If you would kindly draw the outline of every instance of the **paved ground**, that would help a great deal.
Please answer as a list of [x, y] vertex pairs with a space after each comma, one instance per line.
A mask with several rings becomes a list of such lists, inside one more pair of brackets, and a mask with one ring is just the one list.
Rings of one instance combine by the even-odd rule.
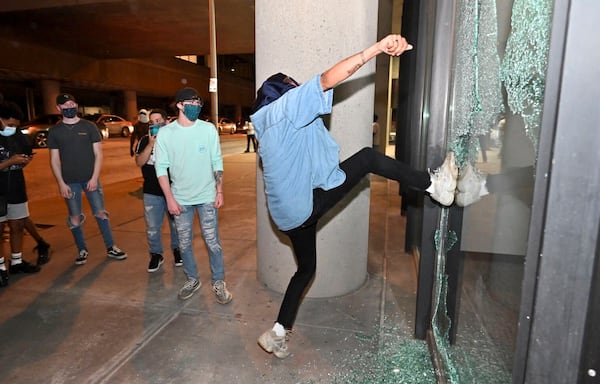
[[[423, 342], [412, 340], [416, 285], [415, 268], [410, 257], [403, 253], [404, 220], [400, 215], [396, 184], [376, 177], [372, 179], [368, 279], [362, 288], [343, 297], [304, 300], [290, 341], [291, 357], [280, 360], [262, 351], [255, 341], [258, 335], [273, 324], [282, 295], [268, 290], [257, 280], [255, 218], [255, 154], [230, 155], [225, 161], [225, 208], [221, 209], [220, 219], [228, 286], [234, 295], [232, 303], [225, 306], [217, 304], [207, 283], [189, 301], [177, 300], [177, 291], [185, 280], [182, 269], [173, 267], [170, 255], [160, 272], [146, 273], [148, 259], [140, 197], [141, 177], [104, 186], [116, 243], [130, 255], [126, 261], [110, 261], [106, 259], [101, 238], [92, 219], [84, 224], [90, 250], [89, 262], [80, 268], [73, 265], [76, 249], [65, 223], [65, 208], [62, 200], [55, 197], [32, 202], [30, 206], [33, 220], [44, 228], [41, 232], [54, 248], [53, 258], [38, 275], [12, 276], [9, 287], [0, 289], [2, 308], [0, 315], [0, 383], [343, 383], [427, 383], [431, 379], [416, 376], [414, 362], [402, 360], [399, 354], [409, 346], [418, 355], [426, 376], [431, 374]], [[198, 229], [195, 245], [201, 277], [209, 281], [207, 256]], [[32, 239], [26, 236], [25, 259], [32, 259]], [[165, 230], [164, 244], [169, 238]]]

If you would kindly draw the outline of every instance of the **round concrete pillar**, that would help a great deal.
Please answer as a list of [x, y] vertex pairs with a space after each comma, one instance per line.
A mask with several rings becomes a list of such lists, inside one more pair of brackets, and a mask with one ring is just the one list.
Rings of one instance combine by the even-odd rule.
[[133, 122], [137, 121], [138, 112], [137, 105], [137, 93], [132, 90], [123, 90], [124, 102], [124, 106], [125, 116], [128, 120]]
[[[279, 2], [275, 8], [270, 0], [256, 0], [255, 4], [257, 89], [270, 74], [281, 72], [289, 75], [299, 82], [303, 82], [324, 71], [336, 63], [376, 42], [377, 36], [377, 2], [358, 0], [343, 0], [317, 1], [295, 0]], [[369, 210], [369, 195], [368, 180], [364, 181], [351, 194], [320, 221], [317, 237], [317, 275], [306, 296], [311, 297], [331, 297], [345, 294], [357, 289], [364, 283], [367, 276], [367, 265]], [[334, 105], [332, 115], [324, 120], [341, 148], [340, 160], [347, 158], [363, 147], [371, 145], [372, 137], [371, 126], [373, 110], [375, 61], [373, 59], [334, 91]], [[296, 269], [295, 258], [288, 238], [277, 230], [270, 218], [267, 210], [262, 173], [259, 166], [257, 174], [257, 254], [259, 280], [274, 291], [283, 292]]]
[[44, 113], [49, 114], [59, 113], [56, 108], [56, 98], [60, 92], [60, 82], [56, 80], [43, 79], [39, 82], [43, 101], [43, 105]]

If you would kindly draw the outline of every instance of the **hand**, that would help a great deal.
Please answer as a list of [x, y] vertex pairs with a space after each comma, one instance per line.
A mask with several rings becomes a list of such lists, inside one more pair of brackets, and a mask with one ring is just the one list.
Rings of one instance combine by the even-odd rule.
[[90, 191], [94, 191], [97, 189], [98, 185], [98, 180], [93, 178], [89, 180], [87, 184], [87, 190]]
[[224, 200], [223, 193], [221, 192], [217, 192], [214, 204], [214, 207], [218, 209], [224, 205]]
[[398, 34], [392, 34], [387, 36], [383, 39], [378, 42], [378, 48], [383, 52], [391, 56], [397, 56], [401, 55], [405, 51], [413, 49], [412, 45], [408, 44], [405, 38]]
[[59, 192], [62, 197], [67, 199], [71, 199], [73, 197], [73, 193], [70, 187], [66, 184], [63, 184], [59, 186]]
[[169, 199], [168, 197], [167, 200], [167, 206], [169, 214], [176, 216], [180, 215], [182, 211], [182, 209], [178, 202], [173, 198]]
[[28, 164], [31, 158], [30, 156], [23, 154], [16, 154], [10, 157], [10, 161], [15, 165], [24, 165]]

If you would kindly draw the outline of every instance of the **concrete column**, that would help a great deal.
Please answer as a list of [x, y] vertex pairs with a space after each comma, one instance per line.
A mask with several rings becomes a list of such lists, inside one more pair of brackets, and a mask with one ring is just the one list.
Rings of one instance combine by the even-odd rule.
[[[256, 0], [255, 4], [257, 88], [271, 73], [284, 72], [300, 82], [304, 82], [327, 69], [342, 59], [362, 50], [376, 41], [377, 25], [377, 2], [360, 0]], [[367, 180], [320, 221], [317, 237], [317, 275], [306, 296], [313, 297], [331, 297], [345, 294], [357, 289], [364, 283], [367, 276], [368, 228], [369, 220], [369, 189]], [[371, 60], [350, 79], [337, 87], [334, 93], [334, 109], [326, 123], [341, 148], [340, 159], [344, 159], [366, 146], [371, 146], [372, 138], [371, 126], [373, 111], [375, 61]], [[270, 219], [267, 211], [262, 174], [259, 166], [257, 174], [257, 249], [258, 279], [272, 290], [283, 292], [296, 269], [296, 265], [289, 239], [278, 231]]]
[[137, 121], [138, 110], [137, 101], [137, 95], [136, 91], [130, 90], [123, 90], [124, 104], [124, 109], [125, 113], [124, 114], [126, 119], [133, 122]]
[[234, 122], [236, 122], [241, 121], [243, 125], [245, 117], [242, 114], [242, 108], [241, 104], [236, 104], [235, 107], [234, 115], [235, 119]]
[[60, 82], [56, 80], [44, 79], [39, 81], [43, 102], [43, 109], [45, 114], [51, 114], [58, 113], [56, 106], [56, 98], [60, 92]]

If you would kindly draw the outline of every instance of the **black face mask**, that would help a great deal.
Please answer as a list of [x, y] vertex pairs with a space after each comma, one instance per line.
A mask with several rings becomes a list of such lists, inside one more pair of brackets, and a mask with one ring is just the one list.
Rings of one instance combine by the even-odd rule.
[[77, 116], [77, 107], [70, 107], [72, 108], [67, 108], [61, 109], [61, 111], [62, 115], [66, 118], [73, 118]]

